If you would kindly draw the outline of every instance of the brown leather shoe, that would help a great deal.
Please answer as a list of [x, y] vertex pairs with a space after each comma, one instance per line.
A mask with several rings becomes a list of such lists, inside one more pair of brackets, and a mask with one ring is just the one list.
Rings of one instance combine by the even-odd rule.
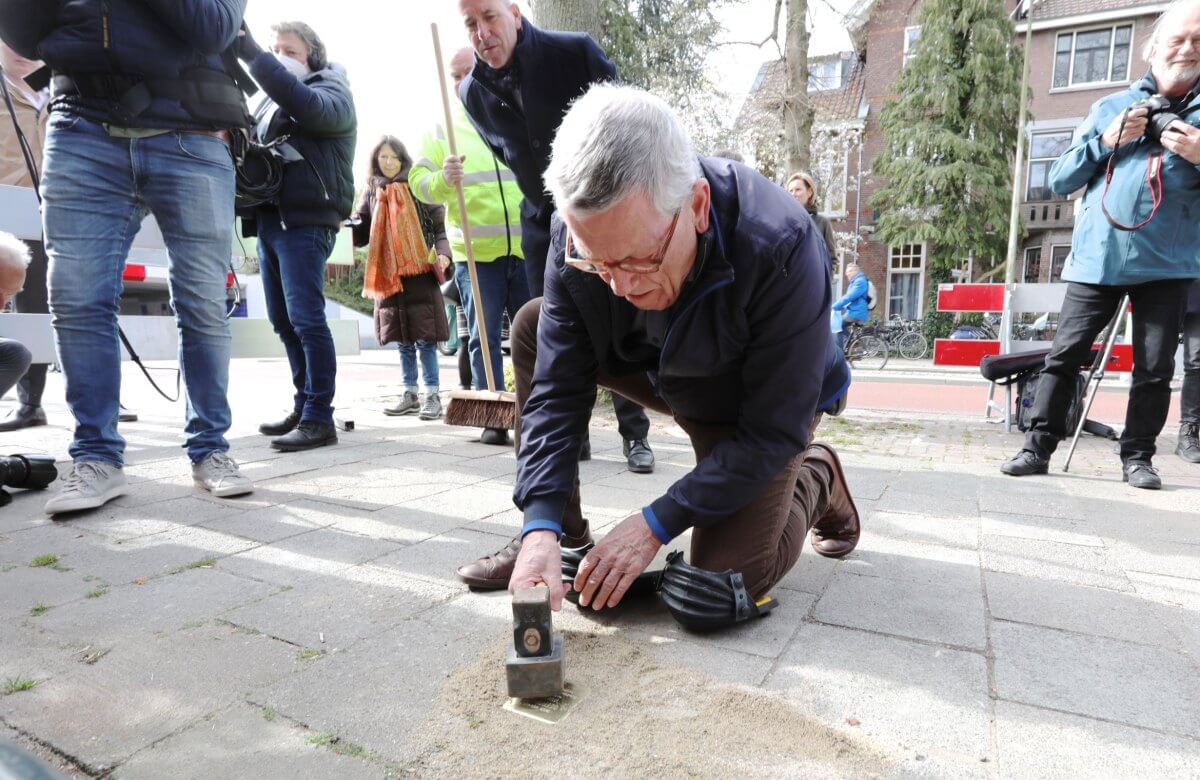
[[[473, 589], [488, 590], [501, 590], [507, 588], [520, 550], [520, 537], [514, 537], [504, 548], [490, 555], [484, 556], [469, 564], [459, 567], [456, 572], [460, 579]], [[573, 538], [564, 534], [560, 543], [563, 548], [583, 547], [592, 541], [590, 526], [585, 522], [585, 528], [580, 537]]]
[[826, 444], [813, 444], [805, 453], [806, 460], [813, 460], [825, 465], [832, 475], [829, 498], [824, 513], [813, 525], [810, 536], [814, 550], [825, 557], [838, 558], [850, 553], [857, 545], [861, 531], [859, 514], [850, 494], [840, 462], [835, 451]]

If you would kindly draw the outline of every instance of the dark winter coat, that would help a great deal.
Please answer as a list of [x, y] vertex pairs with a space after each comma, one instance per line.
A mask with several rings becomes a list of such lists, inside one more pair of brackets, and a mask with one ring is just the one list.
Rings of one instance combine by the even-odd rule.
[[826, 245], [831, 271], [836, 268], [836, 240], [829, 220], [818, 213], [816, 207], [808, 204], [805, 208], [811, 219], [816, 226]]
[[[449, 340], [449, 327], [439, 283], [432, 268], [429, 273], [403, 278], [404, 290], [374, 304], [374, 321], [378, 343], [382, 346], [391, 343], [413, 343], [417, 341], [441, 342]], [[372, 220], [376, 206], [376, 190], [380, 185], [408, 187], [406, 170], [391, 181], [376, 179], [368, 182], [355, 210], [360, 223], [353, 228], [354, 245], [361, 247], [369, 243]], [[444, 224], [445, 210], [443, 206], [426, 204], [413, 197], [420, 219], [426, 243], [438, 252], [452, 258]]]
[[[177, 81], [192, 69], [216, 78], [225, 72], [219, 55], [234, 42], [243, 20], [247, 0], [57, 0], [0, 0], [0, 33], [11, 47], [28, 58], [44, 60], [56, 74], [117, 75], [130, 80], [152, 79], [162, 82]], [[125, 126], [144, 128], [197, 128], [216, 127], [221, 124], [197, 119], [176, 99], [156, 97]], [[57, 99], [52, 110], [76, 113], [94, 122], [110, 122], [115, 100], [74, 97]]]
[[283, 185], [278, 206], [282, 222], [287, 226], [315, 225], [337, 227], [351, 212], [355, 190], [352, 169], [357, 132], [355, 103], [344, 72], [340, 66], [333, 64], [300, 80], [287, 71], [271, 52], [262, 52], [250, 64], [251, 73], [270, 99], [258, 107], [255, 117], [256, 124], [272, 103], [280, 106], [260, 142], [269, 142], [283, 135], [305, 160], [285, 164]]
[[1200, 313], [1200, 278], [1190, 284], [1187, 306], [1187, 313]]
[[565, 226], [555, 218], [538, 332], [538, 352], [531, 392], [522, 413], [522, 438], [514, 499], [528, 523], [558, 523], [576, 480], [578, 454], [595, 398], [598, 372], [619, 376], [645, 371], [659, 397], [680, 417], [736, 427], [735, 437], [721, 444], [642, 512], [660, 536], [675, 537], [691, 526], [711, 525], [739, 510], [756, 497], [782, 469], [808, 446], [815, 413], [839, 400], [849, 388], [850, 373], [829, 332], [830, 276], [822, 241], [798, 203], [781, 188], [744, 165], [717, 158], [701, 158], [702, 173], [711, 187], [710, 225], [701, 238], [695, 266], [668, 314], [668, 324], [657, 360], [631, 365], [614, 351], [615, 334], [637, 315], [631, 304], [614, 296], [602, 278], [564, 265]]

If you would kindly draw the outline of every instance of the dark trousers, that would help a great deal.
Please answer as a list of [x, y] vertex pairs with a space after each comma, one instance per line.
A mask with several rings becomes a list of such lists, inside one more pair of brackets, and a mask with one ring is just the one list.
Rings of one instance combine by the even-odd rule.
[[258, 247], [260, 267], [268, 316], [286, 351], [295, 388], [294, 409], [304, 421], [332, 424], [336, 374], [336, 356], [334, 344], [325, 314], [324, 269], [333, 247], [336, 234], [333, 228], [321, 226], [293, 226], [283, 229], [277, 212], [259, 211], [258, 216]]
[[[45, 314], [49, 313], [48, 302], [47, 277], [48, 261], [42, 242], [25, 241], [30, 250], [31, 260], [26, 272], [26, 277], [23, 290], [16, 298], [16, 309], [18, 313]], [[48, 364], [32, 364], [17, 383], [18, 397], [22, 405], [37, 407], [41, 405], [48, 368]]]
[[1130, 294], [1133, 311], [1133, 334], [1134, 372], [1120, 448], [1122, 461], [1149, 461], [1156, 452], [1156, 439], [1165, 424], [1170, 402], [1170, 384], [1174, 371], [1174, 355], [1179, 338], [1180, 316], [1187, 285], [1176, 279], [1129, 286], [1110, 286], [1070, 283], [1060, 315], [1058, 329], [1032, 406], [1025, 448], [1048, 458], [1062, 440], [1073, 432], [1067, 430], [1067, 412], [1077, 390], [1077, 375], [1081, 367], [1091, 364], [1090, 354], [1094, 341], [1113, 316], [1124, 294]]
[[[740, 511], [711, 525], [693, 529], [690, 563], [712, 571], [734, 570], [742, 573], [747, 588], [755, 599], [763, 596], [788, 573], [800, 556], [805, 535], [824, 512], [830, 494], [831, 476], [825, 469], [797, 455], [772, 480], [765, 490]], [[620, 393], [646, 407], [672, 416], [690, 437], [697, 459], [703, 459], [721, 442], [733, 437], [735, 427], [702, 423], [674, 415], [665, 401], [656, 395], [646, 375], [612, 377], [601, 373], [597, 378], [598, 385]], [[511, 340], [518, 409], [523, 409], [529, 394], [537, 353], [537, 327], [541, 305], [540, 297], [522, 308], [512, 325]], [[562, 518], [564, 535], [578, 538], [588, 530], [581, 511], [578, 479]], [[518, 452], [520, 445], [519, 412], [516, 435]]]
[[0, 397], [4, 396], [26, 373], [30, 366], [31, 355], [28, 349], [16, 340], [8, 339], [0, 339]]
[[1184, 321], [1184, 378], [1181, 396], [1181, 423], [1200, 424], [1200, 311], [1186, 314]]

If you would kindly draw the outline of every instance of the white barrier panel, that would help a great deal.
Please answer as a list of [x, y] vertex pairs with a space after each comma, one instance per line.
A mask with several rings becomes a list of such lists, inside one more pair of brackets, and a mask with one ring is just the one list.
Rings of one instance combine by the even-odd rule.
[[[0, 185], [0, 231], [12, 233], [21, 239], [42, 241], [40, 208], [35, 193], [31, 188]], [[164, 252], [165, 248], [161, 233], [153, 217], [148, 215], [143, 221], [141, 228], [133, 243], [134, 249]], [[149, 254], [142, 252], [137, 255], [144, 258]]]
[[[173, 317], [155, 316], [122, 316], [118, 320], [139, 356], [146, 360], [176, 360], [178, 356], [178, 331]], [[55, 363], [56, 359], [49, 314], [0, 314], [0, 338], [15, 339], [30, 349], [35, 363]], [[285, 351], [268, 320], [262, 319], [233, 318], [229, 320], [232, 340], [231, 353], [232, 358], [266, 358], [285, 357]], [[355, 321], [335, 320], [329, 322], [337, 355], [359, 355], [358, 325]], [[122, 359], [129, 358], [122, 348]]]
[[1057, 312], [1061, 311], [1068, 285], [1064, 283], [1038, 283], [1036, 284], [1018, 284], [1013, 286], [1010, 302], [1010, 310], [1014, 313], [1036, 313]]

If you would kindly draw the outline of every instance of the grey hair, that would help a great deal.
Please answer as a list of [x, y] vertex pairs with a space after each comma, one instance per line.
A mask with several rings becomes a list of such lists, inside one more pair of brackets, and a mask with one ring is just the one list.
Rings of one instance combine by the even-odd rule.
[[1200, 0], [1174, 0], [1158, 18], [1155, 23], [1150, 35], [1143, 44], [1142, 57], [1146, 62], [1150, 62], [1156, 47], [1169, 25], [1185, 12], [1200, 8]]
[[558, 209], [578, 213], [598, 212], [633, 194], [644, 194], [662, 215], [672, 215], [685, 203], [702, 172], [687, 133], [670, 107], [660, 98], [635, 87], [597, 84], [575, 101], [564, 118], [553, 143], [551, 160], [545, 175], [546, 185]]
[[29, 249], [25, 243], [10, 233], [0, 232], [0, 266], [8, 266], [23, 269], [28, 267], [30, 260]]
[[319, 36], [311, 26], [303, 22], [297, 21], [286, 21], [274, 24], [270, 29], [277, 34], [292, 34], [297, 36], [305, 45], [309, 52], [308, 63], [311, 70], [316, 71], [322, 70], [329, 64], [325, 46]]

